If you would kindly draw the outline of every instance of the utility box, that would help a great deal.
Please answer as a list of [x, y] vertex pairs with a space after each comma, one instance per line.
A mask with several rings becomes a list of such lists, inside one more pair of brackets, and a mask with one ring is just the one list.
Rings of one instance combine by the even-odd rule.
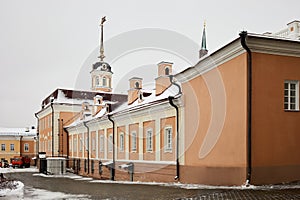
[[47, 173], [50, 174], [57, 175], [61, 175], [66, 173], [66, 159], [62, 157], [49, 157], [51, 158], [47, 158]]

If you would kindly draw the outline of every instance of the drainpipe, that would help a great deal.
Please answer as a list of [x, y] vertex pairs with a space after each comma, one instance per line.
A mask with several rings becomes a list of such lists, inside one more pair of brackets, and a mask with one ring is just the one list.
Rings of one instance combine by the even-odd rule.
[[63, 130], [64, 132], [63, 128], [63, 119], [61, 119], [61, 131], [60, 129], [61, 133], [61, 141], [62, 139], [61, 144], [62, 144], [61, 147], [61, 154], [63, 158], [64, 155], [64, 137], [63, 139], [64, 135], [64, 134]]
[[62, 129], [66, 132], [66, 136], [67, 140], [66, 138], [67, 142], [67, 149], [66, 147], [67, 155], [67, 159], [69, 159], [69, 153], [70, 155], [69, 146], [70, 148], [69, 144], [70, 146], [69, 141], [70, 137], [69, 139], [69, 133], [67, 129], [65, 128]]
[[36, 151], [36, 160], [38, 158], [39, 146], [39, 119], [37, 113], [35, 113], [35, 117], [37, 118], [37, 136]]
[[52, 157], [54, 157], [54, 112], [53, 103], [53, 99], [51, 99], [51, 104], [50, 104], [52, 111]]
[[[180, 178], [180, 172], [179, 167], [180, 169], [179, 158], [179, 111], [178, 106], [174, 104], [173, 100], [175, 99], [175, 96], [169, 96], [168, 98], [170, 105], [174, 107], [176, 110], [176, 173], [175, 180], [179, 180]], [[170, 81], [173, 85], [174, 85], [178, 87], [179, 91], [177, 95], [181, 95], [182, 93], [180, 85], [174, 82], [173, 78], [174, 78], [172, 74], [170, 77], [169, 75]], [[178, 98], [177, 96], [176, 98]]]
[[20, 136], [20, 156], [24, 156], [22, 154], [22, 140], [23, 136]]
[[60, 119], [58, 119], [58, 156], [60, 157], [61, 156], [60, 153]]
[[86, 122], [83, 122], [83, 124], [87, 129], [87, 155], [88, 169], [88, 175], [89, 173], [90, 166], [89, 161], [90, 161], [89, 158], [90, 157], [89, 154], [89, 131], [90, 133], [89, 128], [86, 124]]
[[113, 162], [112, 169], [111, 180], [115, 180], [115, 123], [113, 119], [110, 117], [113, 115], [109, 114], [108, 113], [108, 118], [110, 122], [111, 120], [113, 127], [113, 140], [112, 138], [113, 142], [113, 153], [112, 151], [113, 155]]
[[247, 80], [247, 86], [248, 84], [247, 91], [247, 97], [248, 101], [247, 108], [247, 116], [248, 120], [247, 121], [248, 125], [247, 136], [247, 177], [246, 184], [249, 185], [251, 180], [252, 166], [252, 129], [251, 131], [252, 125], [252, 56], [251, 51], [247, 45], [246, 43], [247, 33], [246, 31], [243, 31], [239, 34], [241, 38], [241, 44], [243, 48], [247, 51], [247, 75], [248, 73]]

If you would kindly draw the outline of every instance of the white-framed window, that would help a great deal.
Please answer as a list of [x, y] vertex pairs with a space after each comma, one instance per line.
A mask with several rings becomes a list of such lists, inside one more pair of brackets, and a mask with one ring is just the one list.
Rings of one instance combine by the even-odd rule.
[[95, 151], [96, 149], [96, 143], [95, 138], [92, 138], [92, 151]]
[[1, 144], [1, 151], [6, 151], [6, 145], [5, 144]]
[[102, 135], [100, 135], [100, 143], [99, 148], [100, 152], [104, 152], [104, 136]]
[[69, 139], [69, 152], [72, 152], [72, 145], [73, 143], [71, 139]]
[[107, 78], [105, 77], [103, 77], [102, 81], [102, 85], [105, 86], [107, 86]]
[[109, 140], [108, 143], [109, 141], [108, 147], [108, 151], [111, 152], [112, 152], [113, 148], [113, 137], [111, 133], [109, 136]]
[[172, 152], [172, 128], [170, 127], [166, 127], [165, 129], [164, 138], [165, 152]]
[[88, 151], [88, 137], [86, 135], [85, 140], [85, 145], [84, 143], [85, 147], [85, 150]]
[[82, 147], [83, 143], [82, 138], [80, 138], [79, 147], [79, 151], [82, 152]]
[[121, 152], [125, 151], [124, 150], [124, 133], [120, 133], [119, 140], [120, 138], [120, 144], [119, 142], [120, 146], [121, 147], [119, 147]]
[[147, 152], [152, 152], [153, 150], [153, 131], [152, 129], [148, 129], [146, 133], [146, 148]]
[[48, 140], [48, 150], [50, 153], [51, 149], [51, 142], [52, 141]]
[[131, 134], [131, 150], [132, 152], [136, 152], [137, 150], [137, 135], [136, 131], [133, 131]]
[[10, 144], [10, 151], [14, 151], [15, 150], [14, 145], [15, 144]]
[[293, 111], [295, 110], [299, 110], [299, 81], [291, 80], [286, 80], [284, 83], [284, 108], [285, 110], [289, 110]]
[[73, 141], [73, 152], [77, 152], [77, 138], [74, 138]]
[[30, 144], [26, 143], [24, 145], [24, 151], [27, 152], [29, 151], [29, 145]]

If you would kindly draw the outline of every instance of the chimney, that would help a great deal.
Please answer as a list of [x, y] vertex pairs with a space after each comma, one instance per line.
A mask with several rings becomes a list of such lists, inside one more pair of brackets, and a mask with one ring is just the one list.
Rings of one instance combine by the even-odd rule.
[[99, 95], [96, 95], [94, 98], [94, 103], [92, 113], [94, 117], [104, 106], [105, 106], [103, 102], [103, 97]]
[[155, 80], [156, 90], [156, 96], [157, 96], [163, 93], [171, 84], [169, 77], [172, 73], [172, 67], [173, 63], [169, 62], [165, 62], [163, 61], [159, 63], [158, 64], [158, 76]]
[[138, 97], [140, 89], [142, 89], [142, 78], [134, 77], [130, 79], [129, 80], [129, 85], [130, 89], [128, 91], [128, 105], [132, 104], [134, 101], [138, 99]]
[[80, 120], [83, 120], [87, 117], [91, 115], [91, 112], [89, 108], [89, 103], [87, 102], [83, 102], [82, 105], [82, 109], [80, 115]]

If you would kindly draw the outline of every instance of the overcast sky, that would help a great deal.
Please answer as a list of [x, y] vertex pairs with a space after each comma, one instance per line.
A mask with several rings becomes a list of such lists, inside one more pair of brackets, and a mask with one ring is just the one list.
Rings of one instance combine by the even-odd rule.
[[[80, 72], [89, 56], [97, 49], [99, 41], [99, 22], [102, 16], [108, 16], [105, 25], [105, 40], [111, 39], [129, 31], [150, 28], [157, 28], [172, 31], [182, 35], [199, 45], [201, 38], [204, 20], [207, 22], [207, 45], [210, 52], [219, 48], [237, 37], [240, 30], [246, 30], [250, 32], [261, 33], [268, 31], [274, 32], [285, 28], [287, 23], [296, 19], [300, 20], [300, 0], [294, 0], [277, 1], [271, 0], [258, 0], [246, 1], [238, 0], [216, 1], [187, 0], [183, 1], [167, 0], [169, 1], [157, 0], [146, 1], [138, 0], [123, 1], [81, 0], [51, 0], [46, 1], [36, 0], [0, 0], [0, 65], [1, 69], [0, 78], [1, 101], [0, 106], [0, 127], [22, 127], [36, 125], [34, 113], [38, 111], [42, 100], [57, 88], [74, 88]], [[114, 75], [120, 79], [121, 75], [133, 69], [129, 63], [136, 57], [128, 55], [121, 68], [113, 68]], [[174, 66], [179, 72], [184, 66], [174, 62]], [[154, 55], [153, 63], [158, 62], [158, 57]], [[159, 53], [148, 51], [149, 55]], [[147, 60], [146, 65], [151, 63]], [[169, 56], [165, 55], [169, 61]]]

